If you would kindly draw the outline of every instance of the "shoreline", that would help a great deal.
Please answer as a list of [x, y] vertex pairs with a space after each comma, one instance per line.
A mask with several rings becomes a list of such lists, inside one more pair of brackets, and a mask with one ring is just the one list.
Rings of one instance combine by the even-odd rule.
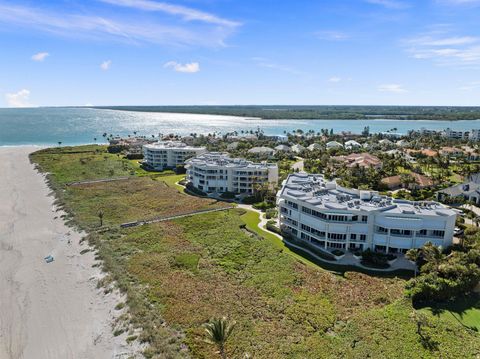
[[[118, 291], [107, 291], [103, 288], [97, 288], [97, 283], [104, 275], [92, 249], [81, 239], [86, 235], [66, 226], [62, 218], [63, 212], [54, 206], [55, 199], [47, 185], [45, 175], [38, 173], [29, 159], [29, 154], [45, 146], [21, 146], [5, 147], [1, 146], [0, 151], [0, 245], [0, 358], [13, 359], [27, 358], [64, 359], [117, 358], [136, 355], [139, 349], [136, 343], [126, 344], [126, 333], [118, 336], [113, 335], [115, 321], [126, 309], [116, 310], [114, 306], [125, 301]], [[47, 264], [44, 258], [52, 254], [54, 261]]]

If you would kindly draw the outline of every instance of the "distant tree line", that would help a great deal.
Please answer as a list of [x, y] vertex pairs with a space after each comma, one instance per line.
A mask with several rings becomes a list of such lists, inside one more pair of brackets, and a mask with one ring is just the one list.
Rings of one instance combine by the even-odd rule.
[[456, 120], [475, 120], [480, 119], [480, 107], [456, 107], [434, 106], [315, 106], [114, 106], [110, 107], [94, 107], [101, 109], [109, 109], [129, 111], [158, 112], [189, 113], [201, 114], [224, 115], [247, 117], [256, 117], [266, 119], [373, 119], [377, 118], [415, 120], [443, 120], [447, 121]]

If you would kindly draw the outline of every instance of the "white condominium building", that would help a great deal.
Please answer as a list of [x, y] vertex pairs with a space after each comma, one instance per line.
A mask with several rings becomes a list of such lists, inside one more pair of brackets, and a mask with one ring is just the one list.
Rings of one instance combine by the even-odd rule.
[[278, 168], [276, 164], [269, 163], [265, 162], [257, 163], [238, 158], [230, 158], [227, 154], [211, 152], [198, 156], [187, 161], [187, 180], [196, 188], [207, 193], [217, 193], [230, 192], [242, 194], [253, 194], [256, 185], [261, 184], [268, 184], [273, 188], [278, 182]]
[[368, 248], [372, 250], [393, 253], [405, 253], [408, 249], [421, 247], [427, 242], [431, 242], [435, 245], [445, 247], [452, 244], [456, 215], [455, 211], [437, 202], [415, 202], [378, 195], [378, 192], [344, 188], [333, 182], [326, 181], [323, 176], [303, 173], [297, 173], [289, 176], [277, 196], [281, 229], [298, 239], [311, 242], [325, 249], [364, 250]]
[[189, 146], [182, 142], [178, 141], [163, 141], [143, 146], [144, 164], [149, 168], [158, 171], [162, 171], [168, 168], [174, 168], [178, 165], [184, 165], [186, 160], [190, 158], [206, 152], [206, 148], [202, 147], [195, 147]]

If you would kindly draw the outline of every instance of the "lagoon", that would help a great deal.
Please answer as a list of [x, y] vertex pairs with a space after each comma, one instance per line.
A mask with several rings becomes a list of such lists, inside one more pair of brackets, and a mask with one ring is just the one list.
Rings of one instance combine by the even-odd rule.
[[60, 141], [65, 145], [75, 145], [93, 143], [95, 137], [98, 143], [105, 142], [102, 133], [124, 136], [131, 134], [135, 131], [140, 135], [153, 135], [173, 133], [184, 135], [192, 133], [203, 134], [217, 132], [224, 133], [234, 131], [255, 131], [258, 127], [269, 135], [281, 134], [299, 129], [304, 131], [313, 130], [317, 132], [323, 129], [333, 129], [336, 134], [342, 131], [350, 131], [354, 133], [360, 133], [365, 126], [369, 126], [372, 133], [387, 131], [396, 128], [396, 133], [405, 134], [410, 130], [417, 130], [423, 127], [440, 130], [449, 127], [456, 130], [463, 130], [480, 129], [480, 120], [451, 121], [415, 120], [387, 120], [383, 119], [367, 120], [265, 120], [227, 116], [169, 113], [130, 112], [126, 111], [83, 108], [27, 108], [25, 109], [0, 109], [0, 146], [35, 145], [55, 145]]

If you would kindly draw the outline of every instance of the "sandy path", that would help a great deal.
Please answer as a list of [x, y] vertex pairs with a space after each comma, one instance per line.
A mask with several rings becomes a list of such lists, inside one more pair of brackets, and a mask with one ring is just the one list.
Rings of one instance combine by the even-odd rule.
[[[80, 251], [87, 246], [78, 244], [81, 236], [65, 226], [53, 206], [53, 198], [48, 196], [49, 191], [42, 176], [36, 173], [28, 158], [28, 153], [36, 149], [31, 147], [0, 148], [0, 359], [34, 359], [62, 359], [121, 358], [130, 349], [124, 345], [124, 336], [114, 338], [111, 332], [111, 322], [116, 314], [114, 307], [120, 300], [118, 294], [105, 295], [96, 286], [99, 270], [91, 266], [95, 262], [91, 252], [80, 256]], [[48, 265], [43, 258], [51, 253], [56, 260]]]

